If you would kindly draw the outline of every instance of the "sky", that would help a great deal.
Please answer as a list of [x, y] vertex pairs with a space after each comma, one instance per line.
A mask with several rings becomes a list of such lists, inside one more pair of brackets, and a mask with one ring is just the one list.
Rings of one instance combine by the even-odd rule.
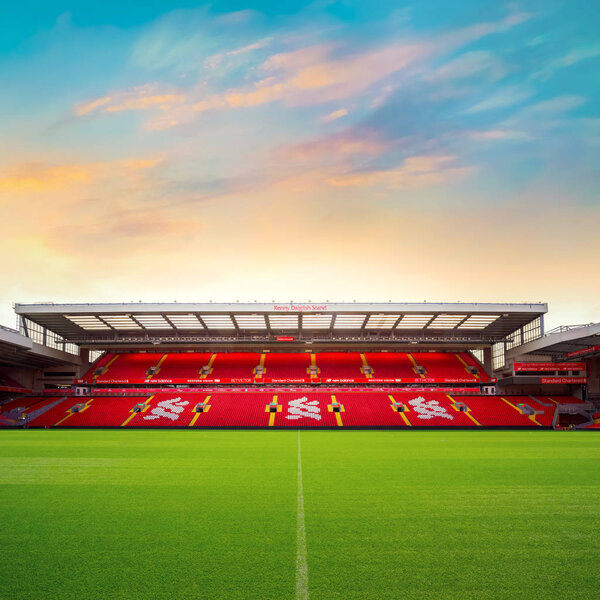
[[0, 252], [3, 258], [0, 292], [0, 323], [15, 326], [12, 302], [229, 301], [400, 301], [549, 302], [546, 327], [600, 321], [600, 36], [600, 3], [585, 0], [508, 2], [473, 0], [262, 2], [216, 1], [208, 5], [174, 0], [147, 2], [25, 0], [0, 5]]

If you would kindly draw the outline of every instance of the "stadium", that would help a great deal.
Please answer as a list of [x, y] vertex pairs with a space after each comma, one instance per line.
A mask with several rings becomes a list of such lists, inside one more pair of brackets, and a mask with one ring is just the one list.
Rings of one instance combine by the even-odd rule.
[[[7, 453], [3, 483], [18, 483], [19, 493], [8, 496], [15, 544], [4, 543], [17, 556], [35, 561], [43, 582], [50, 580], [59, 597], [350, 598], [461, 597], [475, 585], [474, 597], [594, 597], [587, 569], [598, 541], [581, 505], [593, 501], [584, 482], [594, 474], [596, 436], [559, 431], [600, 431], [600, 323], [544, 332], [545, 304], [292, 303], [119, 304], [15, 304], [19, 330], [1, 329], [2, 427], [15, 430], [2, 437]], [[6, 597], [42, 597], [38, 579], [13, 579]], [[578, 587], [574, 596], [555, 593], [567, 574]], [[33, 558], [41, 545], [54, 544], [53, 536], [61, 538], [61, 550]], [[64, 575], [52, 580], [59, 562], [68, 561]], [[40, 480], [53, 491], [37, 496]]]
[[574, 0], [377, 0], [101, 0], [23, 0], [0, 3], [0, 547], [3, 559], [0, 600], [597, 600], [600, 552], [600, 168], [600, 3]]

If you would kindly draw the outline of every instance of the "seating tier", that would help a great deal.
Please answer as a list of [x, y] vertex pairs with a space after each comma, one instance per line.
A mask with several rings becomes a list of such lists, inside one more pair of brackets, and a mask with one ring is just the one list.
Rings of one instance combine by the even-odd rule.
[[[470, 353], [439, 353], [372, 352], [362, 355], [357, 352], [290, 353], [270, 352], [262, 354], [255, 352], [205, 353], [187, 352], [170, 352], [166, 353], [108, 353], [93, 365], [80, 382], [102, 384], [175, 383], [179, 384], [211, 382], [228, 383], [251, 383], [257, 381], [272, 383], [296, 382], [331, 383], [466, 383], [476, 384], [489, 379]], [[265, 370], [263, 378], [255, 374], [255, 368], [261, 364], [262, 355]], [[372, 374], [368, 377], [360, 370], [363, 366], [372, 368]], [[476, 367], [480, 375], [470, 374], [466, 367]], [[317, 369], [317, 373], [311, 376], [308, 369], [313, 364]], [[201, 375], [201, 367], [210, 367], [210, 373]], [[148, 373], [151, 366], [156, 368], [155, 374]], [[419, 366], [425, 369], [424, 373], [419, 373]], [[95, 375], [99, 369], [104, 369], [101, 374]]]
[[[251, 427], [362, 427], [397, 428], [420, 427], [551, 427], [556, 405], [549, 406], [524, 396], [453, 396], [443, 392], [370, 390], [352, 391], [332, 388], [317, 391], [307, 388], [275, 388], [263, 391], [250, 391], [216, 388], [190, 392], [178, 390], [157, 392], [146, 396], [111, 396], [107, 397], [51, 399], [45, 410], [29, 422], [32, 427], [58, 426], [63, 427]], [[526, 403], [537, 412], [531, 417], [521, 409]], [[133, 412], [134, 405], [141, 405], [141, 412]], [[74, 405], [79, 405], [80, 412], [73, 412]]]

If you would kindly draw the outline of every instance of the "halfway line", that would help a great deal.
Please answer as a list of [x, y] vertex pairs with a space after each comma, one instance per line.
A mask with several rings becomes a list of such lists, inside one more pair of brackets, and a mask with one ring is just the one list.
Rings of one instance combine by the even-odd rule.
[[297, 548], [296, 571], [296, 600], [308, 600], [309, 596], [308, 587], [308, 575], [307, 556], [306, 533], [305, 528], [304, 505], [302, 471], [301, 451], [300, 430], [298, 430], [298, 495], [297, 518]]

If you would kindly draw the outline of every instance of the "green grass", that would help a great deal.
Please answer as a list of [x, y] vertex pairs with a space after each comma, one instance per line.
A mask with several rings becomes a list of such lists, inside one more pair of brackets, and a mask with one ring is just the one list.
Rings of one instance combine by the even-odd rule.
[[[0, 432], [0, 486], [2, 571], [0, 597], [10, 599], [236, 599], [295, 599], [298, 438], [297, 431], [232, 431], [32, 430]], [[597, 598], [597, 567], [600, 556], [600, 435], [541, 431], [302, 431], [301, 438], [310, 599], [535, 598]]]

